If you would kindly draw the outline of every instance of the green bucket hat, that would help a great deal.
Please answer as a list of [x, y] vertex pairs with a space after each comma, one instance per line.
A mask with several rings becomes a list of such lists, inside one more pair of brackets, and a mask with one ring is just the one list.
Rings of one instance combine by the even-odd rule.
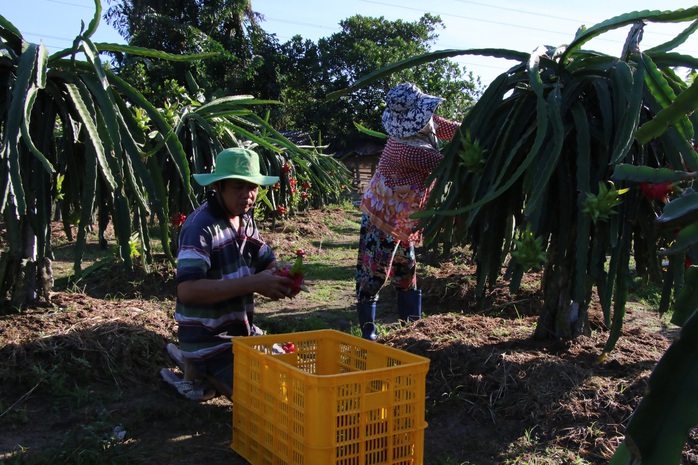
[[216, 156], [215, 167], [213, 172], [209, 174], [194, 174], [193, 176], [196, 182], [202, 186], [207, 186], [218, 181], [225, 179], [240, 179], [258, 185], [271, 185], [279, 182], [279, 177], [275, 176], [266, 176], [261, 174], [258, 154], [252, 150], [241, 148], [230, 148], [222, 151]]

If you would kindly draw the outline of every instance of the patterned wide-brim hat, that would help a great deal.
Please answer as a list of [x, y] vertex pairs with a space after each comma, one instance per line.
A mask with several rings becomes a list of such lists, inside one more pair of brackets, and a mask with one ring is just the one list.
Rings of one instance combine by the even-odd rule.
[[251, 150], [243, 148], [229, 148], [222, 151], [216, 156], [215, 167], [212, 173], [202, 174], [194, 174], [193, 176], [196, 182], [201, 186], [205, 186], [224, 179], [238, 179], [259, 185], [271, 185], [279, 182], [279, 177], [275, 176], [267, 176], [262, 174], [260, 168], [259, 155], [255, 152]]
[[387, 108], [383, 111], [382, 120], [385, 131], [392, 137], [404, 138], [416, 134], [425, 127], [431, 118], [436, 108], [444, 99], [423, 93], [417, 86], [411, 83], [404, 83], [395, 87], [388, 92], [386, 99]]

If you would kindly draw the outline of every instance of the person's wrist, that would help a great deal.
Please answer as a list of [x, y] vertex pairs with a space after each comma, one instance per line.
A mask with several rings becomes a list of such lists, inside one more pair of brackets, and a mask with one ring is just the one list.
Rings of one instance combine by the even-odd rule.
[[264, 271], [261, 272], [250, 276], [250, 281], [249, 286], [252, 292], [255, 293], [259, 293], [263, 289], [262, 288], [259, 283], [260, 283], [258, 276], [260, 276]]

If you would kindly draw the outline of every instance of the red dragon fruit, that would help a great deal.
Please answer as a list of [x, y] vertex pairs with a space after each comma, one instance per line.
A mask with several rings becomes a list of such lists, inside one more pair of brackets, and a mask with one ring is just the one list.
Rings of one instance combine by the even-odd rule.
[[308, 292], [304, 284], [305, 273], [305, 269], [303, 264], [303, 260], [306, 254], [301, 248], [295, 251], [296, 259], [292, 266], [289, 267], [288, 264], [279, 265], [277, 274], [283, 276], [293, 279], [293, 283], [291, 287], [291, 292], [289, 293], [289, 297], [294, 297], [302, 291]]
[[671, 182], [658, 183], [654, 183], [642, 182], [640, 185], [640, 189], [643, 194], [650, 200], [654, 200], [667, 201], [668, 194], [672, 193], [673, 191]]

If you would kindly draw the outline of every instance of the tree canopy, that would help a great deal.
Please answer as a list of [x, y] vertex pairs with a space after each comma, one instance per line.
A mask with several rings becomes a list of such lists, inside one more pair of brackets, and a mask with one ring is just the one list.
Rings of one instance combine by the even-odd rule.
[[481, 84], [473, 75], [460, 68], [455, 62], [445, 59], [432, 62], [391, 75], [342, 99], [327, 101], [327, 94], [347, 86], [362, 76], [395, 62], [428, 52], [438, 36], [437, 30], [444, 25], [438, 16], [426, 14], [415, 23], [401, 20], [390, 21], [382, 17], [353, 16], [340, 22], [341, 31], [315, 43], [297, 36], [280, 46], [282, 69], [280, 76], [281, 100], [286, 104], [281, 123], [291, 128], [319, 135], [336, 150], [350, 149], [361, 136], [354, 128], [354, 121], [375, 131], [382, 131], [380, 120], [385, 95], [390, 88], [402, 82], [414, 82], [425, 92], [447, 98], [439, 112], [448, 118], [460, 120], [469, 106], [475, 102], [480, 93]]
[[[266, 33], [260, 24], [262, 18], [252, 11], [250, 0], [233, 0], [209, 2], [182, 1], [176, 12], [162, 1], [113, 0], [105, 17], [132, 46], [151, 48], [171, 53], [216, 52], [216, 57], [196, 62], [157, 61], [117, 53], [115, 59], [119, 75], [141, 89], [144, 95], [159, 105], [171, 100], [179, 89], [196, 87], [207, 99], [234, 94], [248, 94], [260, 98], [282, 100], [284, 106], [271, 108], [270, 122], [281, 129], [309, 133], [314, 143], [331, 144], [331, 151], [349, 150], [365, 137], [354, 128], [355, 121], [372, 130], [381, 131], [380, 117], [385, 93], [396, 84], [407, 81], [415, 82], [423, 91], [447, 98], [439, 112], [450, 119], [462, 119], [465, 110], [476, 101], [482, 87], [479, 79], [451, 60], [443, 59], [396, 74], [341, 100], [326, 101], [327, 93], [346, 87], [361, 76], [395, 62], [428, 52], [438, 36], [438, 30], [444, 27], [440, 17], [428, 14], [413, 22], [355, 15], [340, 22], [341, 31], [316, 42], [297, 36], [282, 44], [272, 35]], [[186, 82], [187, 75], [196, 83]]]
[[167, 2], [156, 0], [110, 0], [112, 4], [105, 15], [107, 22], [113, 25], [130, 45], [180, 54], [215, 52], [216, 57], [195, 62], [172, 62], [160, 60], [155, 61], [119, 53], [115, 57], [115, 62], [121, 76], [138, 86], [144, 94], [159, 105], [167, 100], [173, 81], [183, 86], [187, 72], [194, 79], [209, 98], [245, 93], [261, 98], [278, 98], [278, 88], [274, 85], [275, 74], [268, 69], [275, 57], [275, 48], [269, 37], [259, 26], [256, 14], [252, 11], [250, 0], [218, 0], [210, 2], [180, 1], [175, 9]]

